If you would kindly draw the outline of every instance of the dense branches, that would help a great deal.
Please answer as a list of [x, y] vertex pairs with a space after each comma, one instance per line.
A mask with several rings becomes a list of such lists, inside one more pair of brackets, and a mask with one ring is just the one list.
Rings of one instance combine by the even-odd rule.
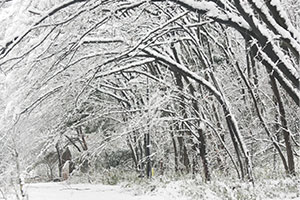
[[[34, 166], [52, 150], [60, 158], [61, 151], [69, 145], [76, 151], [75, 161], [85, 173], [90, 167], [97, 168], [101, 159], [109, 155], [114, 147], [129, 157], [125, 165], [139, 172], [146, 171], [147, 176], [151, 177], [154, 168], [162, 173], [166, 170], [175, 169], [177, 173], [198, 173], [200, 167], [204, 169], [204, 179], [208, 181], [212, 179], [212, 171], [218, 169], [237, 172], [238, 177], [254, 181], [256, 166], [263, 167], [265, 158], [271, 158], [273, 147], [280, 156], [286, 172], [295, 175], [296, 169], [292, 137], [297, 142], [300, 136], [296, 133], [299, 116], [291, 117], [295, 109], [299, 109], [299, 62], [300, 42], [299, 31], [293, 26], [278, 0], [264, 1], [257, 0], [211, 1], [176, 0], [172, 1], [81, 1], [73, 0], [60, 3], [40, 15], [19, 34], [4, 40], [0, 53], [0, 66], [5, 75], [1, 99], [5, 99], [3, 105], [2, 132], [20, 133], [20, 142], [30, 134], [34, 140], [25, 142], [32, 143], [42, 137], [40, 144], [29, 150], [40, 152], [34, 162], [28, 161], [24, 164]], [[276, 115], [278, 122], [273, 122]], [[263, 154], [261, 148], [266, 149]]]

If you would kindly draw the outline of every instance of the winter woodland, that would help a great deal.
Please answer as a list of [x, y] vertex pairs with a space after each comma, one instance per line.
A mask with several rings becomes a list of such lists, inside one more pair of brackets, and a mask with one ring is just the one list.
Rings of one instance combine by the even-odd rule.
[[0, 0], [0, 199], [38, 200], [65, 199], [121, 199], [300, 199], [300, 0], [43, 0]]

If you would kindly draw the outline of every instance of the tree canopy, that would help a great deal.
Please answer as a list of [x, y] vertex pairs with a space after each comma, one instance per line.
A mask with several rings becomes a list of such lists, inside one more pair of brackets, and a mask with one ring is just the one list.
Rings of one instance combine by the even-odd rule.
[[[36, 167], [51, 152], [58, 152], [58, 161], [54, 158], [54, 162], [60, 162], [59, 153], [69, 145], [76, 154], [76, 164], [82, 168], [88, 162], [88, 168], [96, 169], [100, 166], [127, 166], [151, 176], [151, 168], [155, 168], [162, 173], [167, 170], [174, 170], [179, 173], [203, 173], [204, 180], [211, 180], [211, 171], [228, 171], [240, 178], [254, 181], [257, 168], [271, 167], [270, 159], [280, 163], [280, 169], [288, 174], [296, 175], [299, 150], [300, 61], [300, 6], [297, 0], [282, 1], [276, 0], [154, 0], [150, 1], [114, 0], [57, 0], [45, 1], [14, 0], [0, 2], [0, 22], [3, 27], [0, 31], [1, 110], [3, 114], [1, 118], [0, 140], [2, 151], [0, 158], [7, 154], [16, 157], [16, 151], [22, 159], [22, 165], [27, 172], [34, 171]], [[8, 169], [11, 162], [8, 158], [0, 164], [3, 169]], [[125, 158], [116, 163], [118, 157]], [[56, 168], [50, 164], [49, 168]]]

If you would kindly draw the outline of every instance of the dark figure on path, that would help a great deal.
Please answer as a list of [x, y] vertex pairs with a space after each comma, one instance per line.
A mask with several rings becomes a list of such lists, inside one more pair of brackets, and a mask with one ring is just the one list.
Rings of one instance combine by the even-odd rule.
[[60, 169], [61, 167], [62, 176], [63, 180], [64, 180], [68, 179], [70, 172], [71, 174], [74, 169], [75, 169], [74, 164], [72, 161], [72, 156], [70, 151], [68, 147], [67, 147], [64, 151], [61, 157], [61, 164]]
[[72, 156], [70, 151], [68, 147], [67, 147], [63, 153], [61, 158], [62, 162], [62, 166], [64, 166], [65, 162], [68, 160], [72, 160]]

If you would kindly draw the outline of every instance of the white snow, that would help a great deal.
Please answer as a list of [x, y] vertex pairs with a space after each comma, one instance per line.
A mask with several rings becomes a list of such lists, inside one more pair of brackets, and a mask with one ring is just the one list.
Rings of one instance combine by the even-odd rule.
[[88, 37], [84, 38], [82, 42], [85, 43], [113, 43], [124, 42], [124, 41], [121, 37], [107, 38], [99, 38]]
[[[222, 12], [214, 2], [208, 2], [204, 1], [198, 2], [200, 1], [186, 0], [178, 0], [181, 2], [198, 10], [205, 11], [207, 16], [213, 18], [220, 19], [226, 21], [231, 21], [238, 24], [242, 27], [246, 29], [250, 29], [249, 25], [248, 25], [242, 17], [237, 15], [230, 12], [225, 12], [225, 10], [222, 10]], [[228, 5], [227, 2], [226, 5]]]
[[287, 17], [287, 13], [284, 10], [281, 5], [282, 3], [278, 0], [271, 0], [270, 3], [271, 5], [275, 6], [281, 17], [281, 18], [285, 19], [285, 22], [289, 31], [293, 33], [293, 35], [298, 42], [300, 42], [300, 35], [299, 31], [296, 30], [296, 29], [291, 23], [288, 16]]
[[119, 68], [110, 70], [111, 71], [104, 72], [98, 75], [97, 76], [97, 77], [101, 77], [110, 75], [115, 73], [129, 69], [134, 67], [143, 65], [154, 61], [156, 59], [150, 58], [146, 58], [148, 59], [145, 59], [141, 61], [134, 62]]
[[[178, 196], [177, 192], [175, 197], [173, 192], [170, 190], [161, 191], [158, 193], [152, 192], [148, 194], [137, 194], [133, 191], [116, 185], [103, 185], [99, 184], [95, 185], [89, 184], [68, 184], [64, 182], [60, 183], [55, 183], [40, 183], [30, 184], [25, 186], [25, 190], [27, 197], [24, 199], [33, 200], [97, 200], [101, 199], [110, 200], [172, 200], [181, 199], [183, 200], [188, 199], [183, 196]], [[8, 200], [15, 200], [16, 198], [14, 194], [11, 194], [8, 198]]]
[[191, 71], [186, 67], [185, 66], [178, 63], [173, 60], [166, 55], [155, 51], [149, 48], [144, 47], [146, 46], [141, 46], [140, 50], [141, 49], [146, 52], [146, 53], [155, 57], [165, 62], [173, 65], [174, 66], [175, 66], [183, 72], [187, 74], [193, 79], [201, 83], [202, 84], [212, 92], [213, 92], [217, 99], [223, 99], [222, 95], [220, 93], [211, 83], [207, 81], [196, 73], [192, 71]]
[[[69, 184], [69, 181], [57, 183], [52, 182], [46, 183], [25, 184], [24, 189], [26, 197], [21, 200], [197, 200], [195, 199], [204, 200], [239, 199], [286, 199], [284, 200], [300, 199], [300, 182], [296, 177], [281, 179], [261, 179], [257, 178], [254, 185], [248, 182], [235, 181], [230, 179], [225, 179], [221, 178], [213, 180], [208, 183], [203, 183], [201, 176], [196, 176], [194, 180], [187, 177], [181, 180], [170, 180], [163, 177], [155, 178], [150, 181], [146, 180], [134, 182], [124, 182], [119, 185], [87, 184]], [[16, 184], [15, 189], [8, 193], [0, 187], [0, 199], [13, 200], [17, 200], [15, 190], [19, 190]], [[2, 199], [1, 191], [4, 191], [5, 196]]]

